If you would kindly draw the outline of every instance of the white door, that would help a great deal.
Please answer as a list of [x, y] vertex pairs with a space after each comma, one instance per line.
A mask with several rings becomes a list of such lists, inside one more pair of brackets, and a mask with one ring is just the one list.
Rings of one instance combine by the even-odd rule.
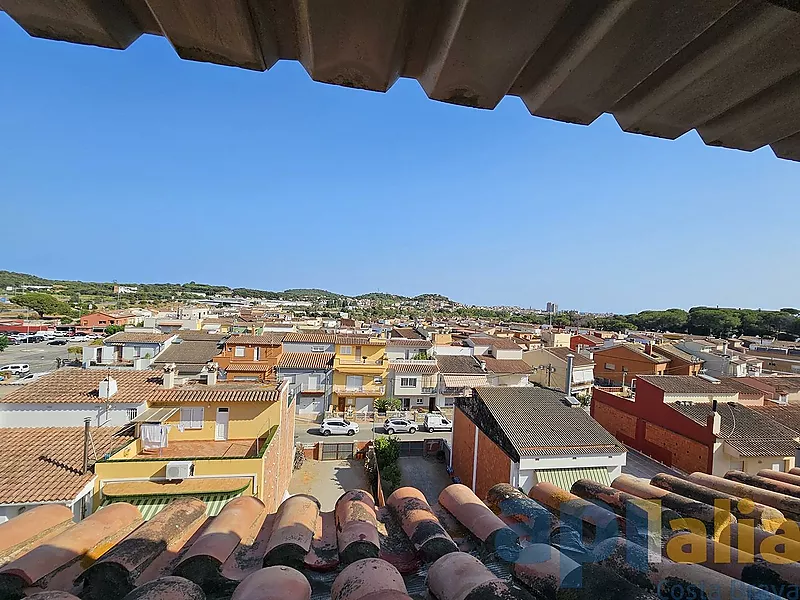
[[229, 408], [218, 408], [216, 415], [215, 436], [215, 440], [227, 440], [228, 438]]
[[307, 389], [310, 391], [314, 391], [319, 390], [320, 386], [321, 376], [320, 374], [309, 374], [307, 380]]
[[363, 382], [363, 376], [347, 376], [346, 384], [346, 388], [350, 390], [360, 390], [362, 386]]

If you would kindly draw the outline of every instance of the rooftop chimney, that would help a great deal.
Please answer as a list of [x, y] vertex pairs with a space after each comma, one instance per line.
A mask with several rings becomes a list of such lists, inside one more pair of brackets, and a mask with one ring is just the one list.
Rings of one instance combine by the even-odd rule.
[[707, 416], [707, 426], [711, 431], [714, 436], [719, 436], [721, 431], [721, 417], [717, 410], [717, 402], [715, 399], [712, 403], [712, 410]]
[[209, 361], [206, 366], [207, 370], [207, 385], [212, 386], [217, 384], [218, 363]]
[[574, 356], [572, 353], [568, 353], [566, 357], [567, 359], [567, 365], [565, 379], [565, 392], [567, 396], [570, 396], [572, 391], [571, 388], [573, 369]]
[[101, 399], [108, 400], [116, 394], [117, 390], [117, 382], [109, 375], [102, 380], [99, 385], [98, 394]]
[[90, 439], [90, 427], [91, 417], [84, 417], [84, 434], [83, 453], [82, 474], [86, 474], [88, 471], [89, 449]]
[[175, 363], [171, 363], [164, 366], [163, 373], [163, 387], [169, 389], [173, 388], [175, 385], [176, 371], [176, 367]]

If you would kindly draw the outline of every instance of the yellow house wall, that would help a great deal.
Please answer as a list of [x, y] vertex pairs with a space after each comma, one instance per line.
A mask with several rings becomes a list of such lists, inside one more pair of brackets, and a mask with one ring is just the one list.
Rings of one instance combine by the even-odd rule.
[[180, 422], [180, 410], [165, 423], [172, 426], [169, 434], [169, 441], [204, 440], [214, 440], [217, 408], [225, 407], [229, 409], [228, 439], [254, 439], [267, 431], [273, 426], [279, 424], [280, 414], [279, 402], [246, 402], [241, 403], [185, 403], [181, 407], [204, 407], [204, 421], [202, 429], [186, 429], [182, 432], [178, 430], [177, 426]]
[[[95, 485], [95, 499], [94, 506], [99, 506], [100, 499], [99, 494], [103, 484], [110, 480], [140, 479], [138, 480], [164, 478], [166, 474], [166, 467], [168, 460], [151, 460], [128, 460], [99, 462], [95, 464], [95, 473], [97, 477]], [[263, 477], [264, 469], [263, 458], [251, 458], [249, 459], [222, 459], [194, 460], [194, 476], [215, 476], [226, 477], [254, 475], [256, 479], [257, 493], [253, 494], [252, 482], [243, 495], [255, 495], [263, 500]]]
[[[366, 358], [371, 361], [377, 360], [385, 358], [385, 345], [365, 346], [361, 346], [361, 356]], [[342, 354], [341, 352], [342, 344], [335, 344], [335, 357], [344, 360], [351, 360], [356, 358], [356, 345], [350, 345], [351, 350], [351, 354]]]

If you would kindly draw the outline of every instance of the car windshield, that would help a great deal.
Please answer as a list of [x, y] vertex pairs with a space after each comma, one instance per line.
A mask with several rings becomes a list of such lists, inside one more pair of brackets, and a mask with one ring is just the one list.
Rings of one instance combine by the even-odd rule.
[[350, 421], [349, 421], [345, 419], [344, 421], [343, 421], [345, 425], [350, 425]]

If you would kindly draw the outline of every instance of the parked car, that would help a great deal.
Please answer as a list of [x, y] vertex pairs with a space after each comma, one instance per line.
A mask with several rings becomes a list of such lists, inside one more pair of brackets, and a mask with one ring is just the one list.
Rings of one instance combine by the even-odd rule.
[[29, 373], [30, 369], [29, 364], [17, 363], [0, 366], [0, 372], [9, 372], [15, 375], [24, 375]]
[[37, 380], [49, 372], [42, 372], [40, 373], [29, 373], [20, 377], [16, 380], [9, 383], [17, 385], [24, 385], [32, 382]]
[[89, 336], [85, 335], [76, 335], [71, 337], [67, 340], [70, 342], [85, 342], [90, 340]]
[[387, 434], [391, 435], [395, 433], [415, 433], [417, 429], [416, 423], [405, 419], [393, 418], [391, 419], [387, 419], [384, 423], [384, 430]]
[[328, 436], [334, 434], [345, 435], [355, 435], [359, 430], [358, 424], [344, 419], [333, 418], [329, 419], [325, 419], [320, 426], [320, 433], [324, 436]]
[[68, 340], [62, 338], [58, 338], [51, 341], [49, 341], [47, 345], [67, 345], [68, 341]]
[[432, 432], [437, 430], [448, 431], [452, 431], [453, 426], [451, 422], [441, 414], [433, 413], [429, 413], [425, 415], [423, 423], [423, 429], [429, 432]]

